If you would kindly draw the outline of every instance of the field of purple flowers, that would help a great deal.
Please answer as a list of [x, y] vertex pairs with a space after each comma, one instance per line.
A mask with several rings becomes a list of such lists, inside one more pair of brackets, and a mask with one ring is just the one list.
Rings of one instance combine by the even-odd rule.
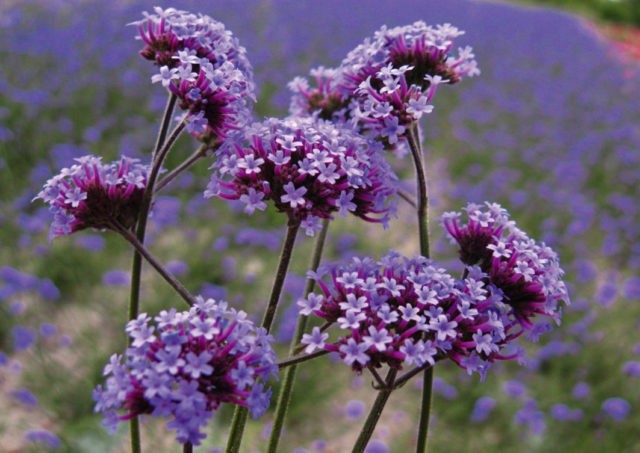
[[[562, 325], [549, 332], [532, 331], [525, 364], [497, 363], [483, 382], [449, 363], [437, 365], [430, 446], [433, 451], [557, 451], [632, 452], [640, 450], [640, 393], [636, 392], [640, 375], [640, 136], [640, 65], [618, 58], [611, 46], [581, 19], [564, 13], [483, 2], [416, 0], [310, 2], [272, 0], [198, 2], [178, 0], [168, 5], [209, 15], [224, 23], [247, 49], [258, 91], [255, 118], [286, 114], [291, 96], [286, 83], [320, 65], [337, 66], [351, 48], [385, 24], [391, 27], [423, 20], [431, 24], [451, 23], [465, 31], [459, 45], [472, 45], [482, 73], [452, 89], [440, 88], [433, 113], [423, 120], [432, 214], [433, 257], [442, 261], [453, 254], [435, 217], [473, 202], [494, 201], [507, 208], [520, 227], [558, 251], [572, 302], [563, 308]], [[111, 161], [121, 154], [143, 158], [151, 149], [167, 94], [150, 81], [153, 69], [140, 58], [136, 27], [127, 26], [155, 5], [147, 0], [29, 0], [3, 2], [0, 6], [0, 359], [0, 451], [126, 452], [127, 430], [111, 436], [102, 428], [91, 395], [111, 354], [125, 348], [124, 326], [131, 252], [116, 234], [89, 231], [48, 242], [50, 214], [43, 202], [31, 202], [49, 178], [79, 157], [93, 152]], [[211, 162], [201, 162], [173, 182], [156, 201], [149, 227], [148, 246], [186, 286], [205, 297], [223, 298], [249, 312], [264, 304], [286, 224], [273, 208], [247, 217], [241, 204], [203, 198]], [[324, 359], [301, 365], [281, 451], [334, 452], [348, 451], [373, 400], [369, 378]], [[401, 202], [397, 219], [392, 219], [388, 229], [337, 217], [329, 234], [327, 260], [363, 254], [379, 257], [391, 248], [412, 256], [418, 246], [412, 210]], [[374, 436], [371, 452], [411, 452], [418, 413], [419, 385], [413, 382], [394, 393]], [[302, 237], [285, 284], [285, 300], [276, 317], [278, 348], [285, 352], [294, 328], [312, 240]], [[175, 294], [150, 270], [144, 274], [143, 309], [151, 314], [175, 305]], [[177, 451], [163, 423], [143, 422], [144, 450]], [[210, 423], [202, 452], [224, 447], [231, 410], [223, 407]], [[262, 419], [248, 423], [244, 446], [249, 452], [262, 449], [272, 415], [269, 411]], [[168, 163], [178, 164], [196, 148], [190, 137], [181, 137]], [[390, 160], [411, 192], [413, 172], [407, 157]]]

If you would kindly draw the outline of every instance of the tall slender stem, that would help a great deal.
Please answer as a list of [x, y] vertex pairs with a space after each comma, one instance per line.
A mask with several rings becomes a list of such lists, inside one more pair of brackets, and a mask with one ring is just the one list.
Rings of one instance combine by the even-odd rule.
[[190, 442], [185, 442], [187, 443], [183, 444], [183, 453], [193, 453], [193, 444]]
[[407, 139], [410, 147], [416, 173], [417, 195], [416, 208], [418, 219], [419, 238], [420, 254], [428, 259], [430, 254], [428, 220], [428, 199], [427, 182], [423, 154], [418, 134], [417, 124], [414, 122], [408, 130]]
[[204, 156], [208, 148], [207, 145], [203, 144], [183, 162], [175, 168], [169, 173], [161, 179], [156, 183], [155, 191], [158, 192], [176, 178], [180, 174], [184, 171], [189, 168], [197, 161]]
[[195, 299], [183, 285], [155, 258], [137, 238], [134, 234], [125, 228], [121, 227], [117, 227], [120, 234], [134, 247], [137, 252], [149, 262], [158, 272], [187, 303], [187, 304], [191, 306], [195, 303]]
[[299, 222], [288, 226], [287, 232], [281, 253], [278, 267], [267, 307], [262, 322], [261, 326], [269, 332], [271, 328], [286, 276], [289, 264], [291, 259], [297, 233], [299, 229]]
[[[287, 368], [282, 383], [275, 411], [274, 419], [270, 435], [267, 453], [276, 453], [281, 435], [294, 386], [297, 368], [297, 364], [293, 364]], [[310, 270], [315, 272], [318, 268], [322, 257], [323, 252], [329, 225], [329, 219], [324, 219], [322, 229], [316, 238], [310, 264]], [[307, 316], [299, 316], [297, 322], [296, 330], [290, 344], [290, 354], [295, 356], [297, 347], [306, 329], [308, 318]], [[315, 279], [308, 278], [304, 292], [305, 296], [313, 291], [315, 284]]]
[[353, 448], [352, 453], [363, 453], [374, 432], [376, 426], [382, 414], [384, 408], [389, 398], [394, 387], [394, 380], [398, 370], [390, 369], [385, 380], [385, 387], [379, 391], [363, 427], [359, 435]]
[[177, 100], [177, 96], [171, 93], [167, 101], [165, 108], [161, 125], [157, 136], [155, 145], [152, 157], [155, 161], [155, 156], [162, 147], [165, 141], [171, 121], [172, 114]]
[[[287, 359], [278, 362], [279, 369], [287, 368], [287, 371], [297, 366], [297, 364], [305, 362], [330, 353], [332, 351], [326, 350], [320, 350], [313, 353], [293, 356]], [[283, 387], [285, 383], [283, 380]], [[282, 395], [282, 392], [279, 394]]]
[[[427, 182], [426, 178], [423, 154], [418, 134], [418, 127], [416, 122], [408, 130], [407, 138], [410, 146], [416, 172], [417, 190], [418, 197], [417, 204], [418, 223], [420, 243], [420, 252], [422, 256], [429, 258], [428, 202]], [[432, 400], [433, 367], [428, 367], [423, 374], [423, 382], [421, 408], [416, 453], [424, 453], [427, 449], [427, 440]]]
[[[133, 255], [131, 269], [131, 282], [129, 298], [129, 311], [128, 315], [130, 320], [136, 319], [139, 313], [142, 263], [142, 255], [136, 250]], [[152, 155], [152, 161], [155, 161], [155, 157], [164, 144], [176, 101], [177, 97], [172, 93], [168, 99], [167, 103]], [[144, 243], [147, 219], [150, 207], [150, 200], [148, 204], [144, 203], [138, 215], [136, 227], [136, 239], [142, 244]], [[141, 442], [138, 416], [130, 418], [130, 440], [132, 453], [141, 453]], [[145, 189], [145, 199], [147, 198], [146, 194], [147, 190]]]
[[[283, 245], [277, 270], [267, 307], [261, 325], [268, 333], [271, 329], [277, 306], [292, 255], [296, 237], [300, 224], [298, 223], [289, 224]], [[247, 408], [242, 406], [236, 406], [234, 413], [226, 450], [226, 453], [237, 453], [240, 447], [248, 413]]]

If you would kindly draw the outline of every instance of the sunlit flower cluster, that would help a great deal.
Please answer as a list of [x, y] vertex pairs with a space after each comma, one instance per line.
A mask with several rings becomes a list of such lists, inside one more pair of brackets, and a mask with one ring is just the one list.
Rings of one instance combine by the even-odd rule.
[[244, 204], [244, 211], [251, 214], [256, 210], [265, 210], [270, 199], [279, 211], [287, 213], [290, 224], [300, 224], [310, 236], [320, 227], [320, 219], [332, 218], [333, 212], [343, 216], [350, 212], [367, 221], [386, 223], [395, 208], [395, 174], [376, 150], [377, 145], [348, 130], [338, 128], [329, 122], [295, 118], [284, 119], [268, 119], [247, 129], [242, 140], [227, 142], [219, 151], [205, 196], [239, 200]]
[[223, 139], [233, 130], [248, 122], [251, 116], [250, 107], [255, 100], [253, 76], [253, 71], [244, 49], [230, 31], [226, 30], [223, 24], [205, 15], [196, 15], [172, 8], [164, 9], [156, 6], [154, 14], [145, 13], [145, 19], [135, 22], [145, 46], [140, 53], [143, 57], [154, 62], [159, 68], [159, 72], [151, 77], [151, 81], [161, 84], [177, 96], [180, 106], [185, 112], [186, 127], [191, 134], [204, 141], [213, 142]]
[[221, 403], [228, 403], [248, 407], [255, 418], [261, 416], [268, 409], [271, 392], [264, 383], [277, 373], [276, 356], [270, 344], [272, 339], [263, 328], [256, 329], [245, 313], [228, 307], [226, 301], [204, 300], [201, 296], [188, 312], [163, 311], [152, 319], [145, 313], [127, 324], [126, 330], [132, 343], [123, 356], [113, 355], [103, 371], [107, 379], [104, 387], [98, 386], [94, 392], [95, 410], [105, 415], [105, 425], [114, 430], [120, 421], [144, 414], [169, 418], [168, 428], [176, 430], [179, 443], [190, 442], [197, 446], [206, 435], [201, 430]]
[[76, 159], [77, 163], [67, 168], [63, 168], [60, 173], [47, 181], [42, 190], [36, 197], [49, 204], [53, 219], [50, 229], [50, 237], [64, 236], [85, 228], [108, 229], [117, 230], [133, 226], [136, 221], [139, 208], [141, 204], [147, 179], [148, 167], [139, 163], [138, 160], [122, 156], [120, 160], [107, 164], [103, 163], [100, 157], [88, 155]]
[[560, 302], [569, 303], [567, 289], [562, 279], [564, 273], [559, 264], [557, 254], [543, 243], [539, 245], [510, 220], [508, 212], [496, 203], [485, 203], [485, 206], [469, 203], [465, 209], [467, 219], [465, 223], [461, 222], [462, 212], [446, 212], [441, 219], [451, 241], [459, 245], [459, 257], [466, 266], [477, 266], [488, 276], [490, 283], [498, 289], [502, 295], [504, 303], [511, 307], [511, 311], [522, 327], [528, 329], [532, 327], [531, 318], [538, 314], [550, 316], [559, 322], [560, 312]]

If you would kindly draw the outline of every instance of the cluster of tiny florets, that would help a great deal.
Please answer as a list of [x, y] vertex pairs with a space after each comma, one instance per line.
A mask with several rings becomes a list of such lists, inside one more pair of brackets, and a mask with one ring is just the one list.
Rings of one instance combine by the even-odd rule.
[[212, 165], [213, 173], [204, 196], [209, 197], [217, 196], [242, 202], [246, 213], [267, 209], [267, 201], [271, 200], [279, 211], [287, 213], [290, 224], [300, 224], [310, 236], [320, 227], [320, 219], [332, 218], [333, 212], [343, 216], [350, 212], [368, 221], [387, 223], [395, 205], [395, 175], [376, 149], [376, 145], [350, 130], [341, 129], [328, 122], [320, 120], [290, 118], [285, 120], [268, 119], [247, 129], [244, 137], [226, 142], [217, 153], [217, 161]]
[[186, 127], [191, 134], [204, 141], [216, 143], [251, 119], [250, 105], [255, 101], [253, 71], [244, 49], [230, 31], [226, 30], [223, 24], [205, 15], [196, 15], [172, 8], [164, 9], [156, 6], [154, 14], [145, 13], [145, 19], [135, 22], [145, 46], [140, 53], [144, 58], [153, 61], [159, 68], [159, 72], [151, 77], [152, 82], [161, 84], [177, 96], [179, 105], [185, 112]]
[[465, 209], [466, 223], [461, 222], [462, 212], [446, 212], [441, 219], [451, 240], [459, 246], [459, 257], [466, 266], [477, 266], [488, 276], [489, 280], [502, 294], [503, 300], [511, 309], [518, 322], [526, 329], [533, 327], [530, 319], [538, 314], [550, 316], [559, 322], [560, 312], [560, 302], [569, 303], [567, 289], [562, 279], [564, 273], [560, 266], [557, 254], [543, 243], [539, 245], [509, 219], [508, 212], [496, 203], [485, 203], [484, 206], [470, 203]]
[[76, 159], [77, 163], [67, 168], [63, 168], [60, 173], [47, 181], [42, 190], [35, 198], [42, 200], [50, 205], [50, 210], [53, 214], [53, 220], [50, 230], [50, 237], [64, 236], [85, 228], [108, 229], [118, 230], [132, 227], [136, 222], [147, 180], [148, 166], [140, 164], [137, 160], [122, 156], [120, 160], [107, 164], [103, 163], [100, 157], [89, 155]]
[[288, 83], [289, 88], [293, 94], [290, 104], [289, 111], [291, 115], [300, 117], [311, 116], [341, 124], [346, 124], [350, 118], [349, 114], [348, 105], [350, 99], [342, 95], [337, 86], [339, 74], [339, 70], [333, 68], [319, 67], [311, 70], [310, 74], [316, 85], [312, 87], [307, 79], [298, 76]]
[[432, 111], [431, 101], [439, 84], [456, 84], [464, 77], [476, 76], [479, 72], [471, 47], [459, 48], [457, 55], [452, 54], [454, 39], [465, 33], [448, 24], [432, 27], [419, 20], [411, 25], [392, 28], [383, 27], [350, 52], [337, 69], [318, 68], [312, 72], [318, 88], [311, 88], [306, 80], [297, 78], [288, 85], [294, 94], [291, 103], [291, 112], [297, 114], [313, 114], [335, 121], [352, 121], [361, 132], [370, 132], [384, 142], [389, 149], [394, 149], [408, 126]]
[[[314, 275], [321, 290], [320, 294], [312, 293], [297, 302], [302, 315], [315, 315], [325, 320], [324, 327], [316, 327], [302, 338], [307, 354], [319, 349], [338, 353], [341, 359], [359, 373], [365, 368], [376, 368], [384, 364], [397, 369], [407, 366], [428, 366], [448, 357], [469, 372], [477, 372], [484, 376], [492, 361], [515, 358], [503, 354], [505, 346], [519, 334], [510, 331], [516, 323], [510, 320], [498, 294], [484, 283], [486, 276], [477, 268], [463, 280], [456, 279], [430, 261], [421, 257], [409, 259], [391, 251], [378, 262], [365, 258], [331, 267], [322, 274]], [[346, 332], [331, 341], [327, 328], [334, 324]]]
[[256, 329], [245, 313], [228, 307], [226, 302], [200, 298], [188, 312], [163, 311], [153, 319], [143, 313], [127, 324], [126, 330], [132, 342], [123, 356], [113, 354], [103, 373], [107, 378], [104, 387], [98, 386], [94, 392], [95, 410], [104, 414], [106, 426], [114, 430], [119, 422], [135, 416], [147, 414], [169, 418], [168, 428], [176, 430], [179, 443], [190, 442], [197, 446], [205, 436], [201, 431], [220, 404], [229, 403], [248, 407], [255, 418], [261, 416], [269, 406], [270, 392], [264, 383], [277, 373], [276, 356], [270, 344], [272, 339], [263, 328]]

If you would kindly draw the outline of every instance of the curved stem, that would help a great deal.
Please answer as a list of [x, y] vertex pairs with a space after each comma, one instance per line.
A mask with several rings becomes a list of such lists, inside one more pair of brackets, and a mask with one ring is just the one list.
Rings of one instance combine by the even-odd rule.
[[[141, 280], [142, 256], [137, 250], [133, 255], [131, 269], [131, 281], [129, 299], [129, 309], [128, 315], [130, 320], [137, 319], [139, 312]], [[171, 93], [167, 103], [152, 155], [152, 161], [155, 161], [155, 156], [162, 147], [165, 141], [177, 97]], [[131, 449], [132, 453], [141, 453], [141, 442], [138, 416], [130, 418], [130, 431]], [[143, 205], [138, 215], [136, 231], [136, 238], [140, 243], [144, 243], [147, 219], [149, 212], [149, 206]], [[133, 340], [129, 339], [130, 344]]]
[[352, 453], [363, 453], [368, 443], [371, 438], [385, 406], [390, 396], [394, 386], [394, 382], [397, 370], [393, 369], [390, 369], [385, 380], [385, 387], [379, 391], [363, 427], [359, 435], [353, 448]]
[[[428, 200], [427, 183], [423, 159], [423, 154], [418, 134], [418, 127], [415, 122], [408, 130], [407, 139], [409, 143], [416, 171], [417, 191], [418, 196], [417, 205], [418, 222], [420, 243], [420, 254], [428, 259], [430, 252], [429, 247], [428, 212]], [[433, 367], [430, 367], [425, 370], [423, 377], [423, 385], [419, 427], [416, 451], [418, 453], [422, 453], [426, 452], [428, 431], [432, 400]]]
[[[296, 355], [278, 362], [279, 369], [288, 368], [287, 372], [288, 371], [296, 367], [297, 364], [305, 362], [330, 353], [332, 351], [322, 350], [311, 353], [297, 356]], [[284, 394], [281, 391], [280, 395]], [[285, 383], [283, 380], [283, 387]], [[281, 398], [280, 396], [279, 402]]]
[[[291, 258], [297, 234], [300, 224], [298, 223], [289, 224], [280, 256], [279, 263], [266, 310], [261, 325], [268, 333], [271, 329], [272, 325], [278, 303]], [[236, 406], [226, 449], [226, 453], [237, 453], [240, 447], [248, 413], [248, 408], [241, 406]]]
[[156, 193], [162, 189], [172, 181], [180, 174], [184, 171], [189, 168], [197, 161], [201, 158], [205, 156], [205, 154], [208, 149], [207, 145], [203, 144], [183, 162], [160, 180], [156, 185], [155, 190]]
[[[275, 411], [274, 419], [270, 435], [267, 453], [275, 453], [281, 436], [295, 381], [298, 362], [286, 363], [279, 364], [280, 368], [291, 365], [286, 371], [282, 383]], [[330, 220], [324, 218], [322, 228], [316, 238], [309, 269], [314, 272], [318, 269], [322, 257]], [[306, 329], [308, 321], [308, 317], [304, 316], [298, 316], [296, 330], [290, 344], [290, 354], [295, 355], [300, 341]], [[315, 286], [315, 280], [308, 277], [304, 293], [305, 296], [312, 292]], [[307, 358], [312, 355], [319, 356], [328, 351], [320, 351], [319, 353], [310, 354]]]
[[189, 306], [191, 306], [195, 303], [195, 299], [181, 283], [155, 258], [137, 238], [132, 232], [123, 227], [116, 227], [118, 232], [134, 247], [137, 252], [149, 262], [156, 270], [174, 289], [186, 301]]

